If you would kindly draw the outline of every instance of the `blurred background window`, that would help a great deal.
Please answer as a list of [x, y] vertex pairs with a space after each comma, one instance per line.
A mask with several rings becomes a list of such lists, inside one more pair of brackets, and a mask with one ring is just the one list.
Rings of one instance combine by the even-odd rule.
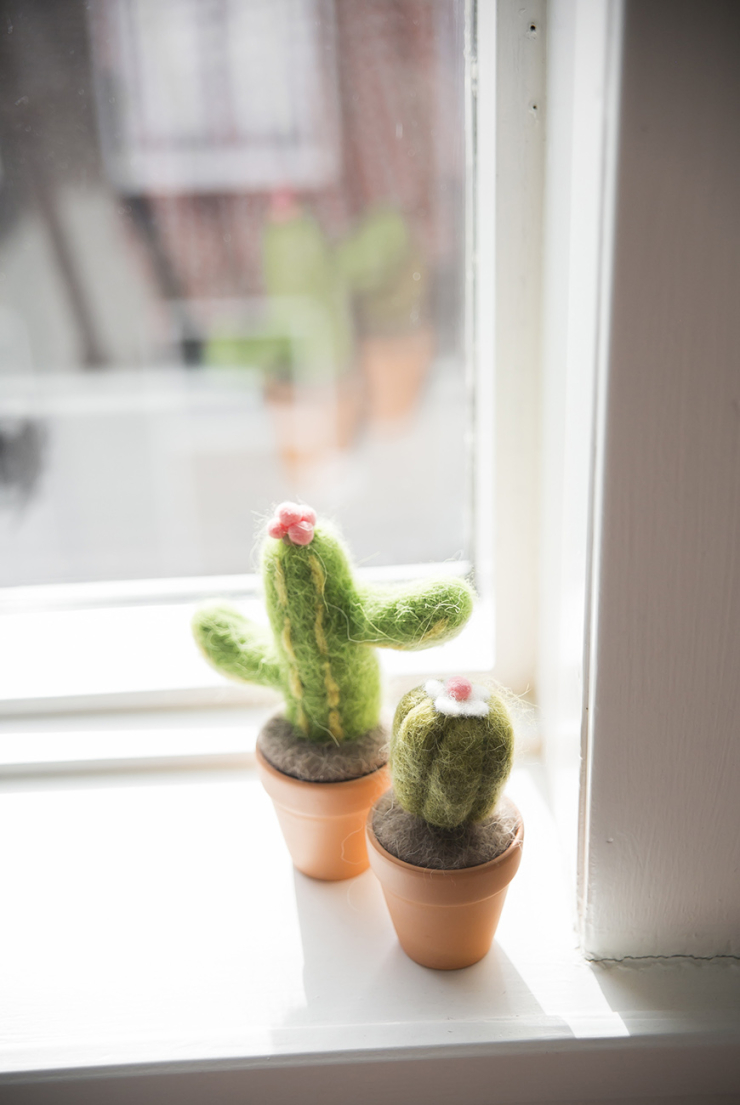
[[468, 426], [470, 417], [465, 350], [465, 2], [453, 0], [1, 0], [0, 69], [0, 586], [225, 575], [250, 571], [260, 515], [278, 500], [297, 498], [339, 518], [360, 562], [374, 567], [470, 557]]

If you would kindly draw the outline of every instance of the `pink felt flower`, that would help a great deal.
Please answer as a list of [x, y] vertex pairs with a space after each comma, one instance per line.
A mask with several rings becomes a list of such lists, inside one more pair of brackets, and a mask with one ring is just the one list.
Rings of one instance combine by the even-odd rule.
[[268, 525], [267, 530], [269, 536], [278, 539], [300, 546], [307, 546], [313, 540], [316, 514], [310, 507], [303, 507], [291, 502], [286, 502], [279, 505], [276, 509], [275, 515]]
[[463, 676], [453, 676], [447, 680], [446, 684], [438, 680], [428, 680], [424, 688], [426, 692], [434, 701], [435, 710], [445, 715], [450, 716], [484, 717], [488, 715], [490, 692], [487, 688], [472, 683]]

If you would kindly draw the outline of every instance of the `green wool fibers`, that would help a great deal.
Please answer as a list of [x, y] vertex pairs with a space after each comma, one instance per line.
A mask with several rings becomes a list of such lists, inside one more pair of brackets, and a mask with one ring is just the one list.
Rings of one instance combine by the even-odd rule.
[[512, 722], [505, 704], [495, 692], [490, 695], [488, 710], [485, 716], [449, 716], [438, 711], [433, 700], [422, 686], [405, 694], [395, 713], [390, 749], [390, 766], [394, 790], [399, 803], [406, 811], [440, 829], [449, 829], [483, 820], [497, 805], [512, 767], [514, 738]]
[[223, 604], [197, 611], [192, 627], [199, 647], [212, 665], [231, 678], [278, 688], [285, 700], [285, 715], [299, 737], [318, 742], [356, 740], [379, 725], [381, 699], [380, 672], [375, 647], [421, 649], [442, 643], [459, 632], [472, 612], [473, 594], [468, 584], [459, 578], [447, 578], [391, 588], [362, 587], [354, 580], [347, 549], [329, 525], [317, 525], [307, 544], [295, 544], [288, 538], [265, 537], [262, 558], [263, 585], [271, 632], [260, 628]]

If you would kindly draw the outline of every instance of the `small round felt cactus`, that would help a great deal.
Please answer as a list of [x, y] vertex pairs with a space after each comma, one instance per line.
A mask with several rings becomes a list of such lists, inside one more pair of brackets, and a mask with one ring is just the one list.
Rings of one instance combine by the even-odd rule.
[[514, 737], [511, 719], [504, 701], [496, 694], [461, 677], [453, 677], [445, 683], [431, 680], [407, 693], [401, 700], [395, 713], [390, 751], [390, 767], [396, 799], [405, 810], [437, 828], [449, 830], [484, 819], [497, 805], [512, 766]]
[[265, 599], [272, 632], [257, 626], [229, 607], [217, 606], [198, 611], [193, 622], [195, 638], [205, 656], [217, 669], [237, 680], [264, 684], [280, 690], [286, 702], [285, 715], [298, 736], [316, 742], [357, 740], [378, 726], [381, 702], [379, 665], [374, 647], [421, 649], [442, 643], [457, 634], [471, 615], [473, 598], [469, 585], [459, 578], [446, 578], [397, 587], [364, 587], [354, 579], [347, 552], [336, 533], [327, 525], [318, 524], [312, 509], [284, 502], [268, 526], [262, 558]]

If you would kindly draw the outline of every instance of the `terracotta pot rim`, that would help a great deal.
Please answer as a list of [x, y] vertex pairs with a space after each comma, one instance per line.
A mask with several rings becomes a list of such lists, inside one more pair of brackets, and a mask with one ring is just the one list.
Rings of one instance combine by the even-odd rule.
[[372, 818], [374, 806], [369, 811], [366, 826], [367, 836], [374, 849], [390, 864], [409, 873], [410, 877], [444, 881], [452, 878], [458, 883], [477, 879], [508, 863], [516, 849], [522, 849], [524, 836], [524, 823], [520, 810], [512, 803], [518, 818], [516, 833], [514, 839], [504, 852], [487, 862], [469, 867], [441, 869], [428, 868], [403, 861], [386, 850], [379, 842], [372, 827]]
[[264, 755], [257, 745], [254, 752], [258, 763], [267, 774], [310, 791], [312, 790], [317, 792], [327, 787], [336, 788], [344, 788], [348, 791], [354, 788], [358, 789], [370, 778], [387, 769], [387, 763], [381, 765], [370, 772], [344, 780], [309, 781], [300, 779], [276, 768]]

